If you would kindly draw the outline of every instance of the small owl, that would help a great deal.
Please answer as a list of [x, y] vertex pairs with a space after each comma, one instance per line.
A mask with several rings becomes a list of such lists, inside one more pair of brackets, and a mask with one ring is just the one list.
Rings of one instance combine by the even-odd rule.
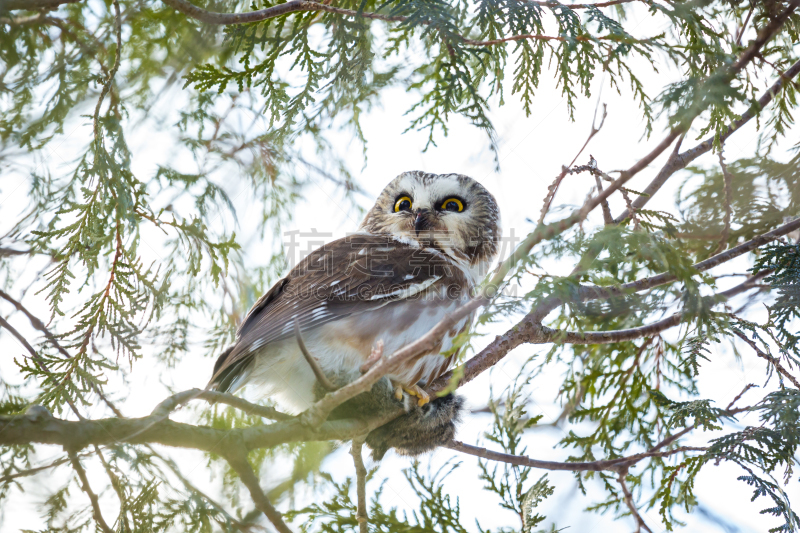
[[[357, 379], [377, 342], [382, 341], [387, 355], [418, 339], [448, 314], [470, 299], [498, 252], [500, 232], [499, 209], [493, 196], [481, 185], [467, 176], [455, 174], [437, 175], [417, 171], [403, 173], [388, 184], [355, 233], [313, 251], [255, 303], [238, 330], [235, 344], [222, 354], [215, 365], [212, 386], [221, 391], [235, 391], [245, 385], [259, 397], [269, 397], [288, 412], [299, 413], [310, 407], [323, 393], [294, 336], [297, 323], [307, 347], [324, 373], [340, 384]], [[362, 417], [380, 414], [374, 412], [392, 404], [406, 404], [407, 415], [378, 430], [366, 441], [380, 457], [391, 446], [406, 454], [420, 453], [452, 438], [461, 400], [453, 396], [430, 401], [423, 388], [449, 369], [454, 357], [452, 340], [471, 326], [474, 314], [455, 325], [433, 350], [409, 361], [373, 388], [370, 397], [355, 403]], [[340, 416], [354, 416], [352, 408], [339, 410]]]

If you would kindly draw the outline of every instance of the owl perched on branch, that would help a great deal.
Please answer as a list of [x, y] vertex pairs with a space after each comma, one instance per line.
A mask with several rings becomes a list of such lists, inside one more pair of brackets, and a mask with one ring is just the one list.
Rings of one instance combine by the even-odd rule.
[[[498, 252], [500, 233], [499, 209], [493, 196], [480, 184], [466, 176], [456, 174], [436, 175], [417, 171], [403, 173], [386, 186], [354, 235], [331, 242], [311, 253], [255, 303], [238, 330], [235, 344], [221, 355], [215, 365], [212, 386], [221, 391], [234, 391], [246, 385], [260, 397], [272, 398], [286, 411], [298, 413], [307, 409], [324, 393], [295, 336], [296, 327], [321, 371], [340, 386], [359, 377], [375, 345], [380, 341], [387, 356], [422, 336], [450, 312], [468, 301]], [[416, 455], [452, 440], [462, 401], [454, 395], [430, 400], [423, 388], [449, 369], [456, 354], [452, 344], [455, 337], [469, 329], [475, 314], [456, 324], [433, 350], [409, 361], [375, 385], [371, 391], [352, 399], [332, 413], [334, 417], [368, 417], [403, 404], [407, 414], [372, 432], [366, 441], [378, 459], [392, 446], [402, 453]]]

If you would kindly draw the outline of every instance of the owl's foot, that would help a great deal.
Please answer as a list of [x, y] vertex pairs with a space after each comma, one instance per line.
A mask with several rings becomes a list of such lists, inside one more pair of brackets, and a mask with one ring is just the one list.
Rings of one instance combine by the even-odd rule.
[[430, 402], [431, 398], [427, 392], [417, 385], [413, 385], [411, 386], [403, 386], [403, 389], [410, 395], [418, 398], [417, 404], [421, 407]]

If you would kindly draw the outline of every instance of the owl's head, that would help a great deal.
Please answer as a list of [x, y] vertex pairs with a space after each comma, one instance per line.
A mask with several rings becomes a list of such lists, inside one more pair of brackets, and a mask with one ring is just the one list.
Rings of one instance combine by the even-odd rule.
[[435, 175], [419, 171], [411, 171], [399, 175], [386, 186], [360, 226], [361, 230], [374, 234], [388, 234], [405, 239], [415, 241], [422, 245], [436, 248], [461, 261], [465, 261], [485, 275], [487, 268], [498, 252], [501, 233], [499, 209], [494, 197], [481, 184], [469, 177], [458, 174]]

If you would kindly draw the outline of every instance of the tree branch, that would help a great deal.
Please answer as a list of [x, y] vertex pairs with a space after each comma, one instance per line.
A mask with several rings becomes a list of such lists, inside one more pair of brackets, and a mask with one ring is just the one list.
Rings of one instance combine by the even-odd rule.
[[514, 465], [554, 471], [572, 471], [576, 472], [591, 471], [608, 471], [617, 472], [650, 457], [664, 457], [678, 453], [692, 451], [707, 451], [706, 447], [681, 447], [666, 451], [650, 451], [616, 459], [587, 462], [566, 462], [544, 461], [535, 459], [525, 456], [514, 455], [493, 451], [454, 440], [443, 447], [482, 458], [498, 461]]
[[351, 444], [351, 454], [353, 458], [355, 468], [357, 483], [357, 513], [356, 518], [359, 525], [359, 533], [369, 533], [367, 509], [366, 504], [366, 477], [367, 473], [362, 456], [362, 448], [365, 440], [358, 438], [354, 438]]
[[791, 381], [796, 388], [800, 391], [800, 382], [787, 370], [780, 363], [779, 359], [764, 352], [750, 339], [742, 332], [734, 328], [733, 332], [751, 347], [756, 353], [760, 357], [766, 360], [774, 366], [778, 371], [782, 375]]
[[729, 171], [724, 159], [723, 151], [721, 149], [718, 156], [723, 176], [723, 189], [725, 213], [723, 221], [724, 227], [719, 240], [718, 245], [714, 253], [717, 254], [725, 250], [730, 232], [730, 228], [732, 209], [732, 185], [733, 177]]
[[247, 488], [250, 493], [256, 508], [263, 513], [270, 521], [279, 533], [293, 533], [283, 520], [281, 514], [274, 507], [271, 503], [261, 487], [258, 479], [246, 456], [246, 451], [243, 446], [237, 446], [235, 452], [226, 454], [226, 459], [239, 476], [242, 482]]
[[[534, 307], [528, 315], [504, 334], [496, 337], [490, 344], [469, 360], [460, 368], [452, 370], [439, 377], [428, 389], [434, 392], [443, 390], [448, 386], [453, 374], [457, 372], [461, 374], [460, 386], [467, 383], [498, 362], [513, 349], [531, 339], [540, 339], [542, 329], [541, 322], [548, 313], [566, 302], [559, 297], [548, 297]], [[677, 280], [675, 274], [664, 273], [614, 287], [579, 286], [568, 301], [582, 301], [611, 298], [645, 290]], [[705, 271], [753, 250], [780, 237], [800, 228], [800, 217], [780, 226], [774, 230], [754, 238], [744, 243], [694, 265], [695, 269], [699, 272]]]
[[624, 469], [625, 470], [620, 470], [617, 481], [619, 482], [624, 498], [626, 504], [637, 523], [637, 533], [638, 533], [643, 529], [649, 533], [653, 533], [651, 529], [646, 524], [637, 509], [632, 495], [627, 486], [626, 482], [626, 478], [628, 470]]
[[81, 483], [81, 489], [86, 493], [90, 500], [93, 511], [93, 515], [96, 522], [100, 528], [104, 533], [114, 533], [112, 529], [107, 524], [100, 510], [98, 498], [91, 488], [85, 472], [75, 452], [70, 450], [69, 454], [70, 460], [78, 476]]
[[[261, 21], [297, 12], [325, 12], [353, 17], [359, 17], [390, 22], [405, 22], [409, 17], [397, 15], [393, 16], [372, 12], [365, 12], [335, 7], [325, 3], [308, 0], [292, 0], [267, 8], [245, 13], [221, 13], [208, 11], [193, 4], [187, 0], [161, 0], [167, 5], [182, 13], [201, 22], [217, 25], [224, 25], [241, 24]], [[478, 46], [489, 46], [505, 42], [525, 39], [566, 41], [565, 37], [527, 34], [489, 41], [478, 41], [460, 37], [467, 44]], [[635, 0], [617, 0], [599, 4], [574, 4], [565, 6], [574, 9], [586, 9], [592, 7], [603, 7], [630, 2]], [[613, 40], [620, 40], [618, 36], [611, 35], [600, 37], [574, 36], [572, 40], [587, 41], [592, 41], [600, 39]], [[530, 2], [547, 7], [562, 6], [554, 2]], [[419, 24], [430, 24], [430, 21], [420, 21]], [[57, 2], [65, 0], [41, 0]]]
[[151, 414], [154, 417], [162, 417], [166, 416], [178, 407], [193, 400], [198, 399], [204, 400], [212, 404], [216, 403], [220, 403], [231, 406], [240, 410], [249, 415], [255, 415], [274, 420], [293, 420], [293, 416], [283, 413], [273, 408], [261, 405], [251, 403], [241, 398], [231, 394], [208, 390], [203, 390], [195, 388], [175, 394], [158, 404]]
[[[670, 158], [653, 180], [644, 190], [645, 196], [639, 196], [633, 203], [634, 209], [641, 209], [655, 194], [674, 173], [684, 168], [700, 156], [711, 150], [714, 144], [714, 136], [712, 135], [694, 147]], [[722, 144], [733, 134], [764, 109], [782, 89], [785, 83], [800, 74], [800, 59], [785, 72], [785, 76], [781, 76], [758, 100], [756, 105], [752, 106], [721, 135], [719, 140]], [[627, 208], [615, 219], [615, 223], [621, 223], [629, 214]]]
[[304, 357], [311, 368], [319, 384], [327, 391], [334, 391], [339, 388], [329, 380], [320, 367], [317, 361], [309, 352], [304, 342], [300, 331], [299, 320], [295, 318], [294, 325], [294, 331], [297, 343]]
[[0, 0], [0, 12], [8, 10], [25, 10], [29, 11], [42, 10], [52, 10], [57, 8], [61, 5], [66, 4], [78, 3], [83, 0]]

